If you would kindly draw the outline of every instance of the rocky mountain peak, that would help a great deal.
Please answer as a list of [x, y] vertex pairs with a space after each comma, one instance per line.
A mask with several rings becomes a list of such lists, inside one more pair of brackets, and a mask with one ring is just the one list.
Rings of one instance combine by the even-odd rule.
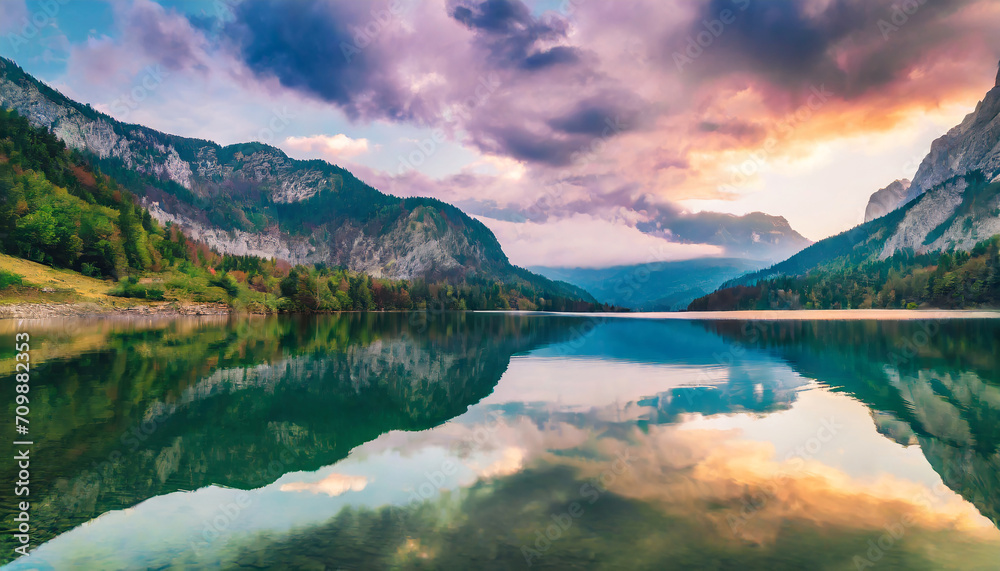
[[1000, 87], [1000, 72], [998, 72], [997, 86], [990, 90], [963, 122], [932, 143], [930, 152], [920, 165], [907, 194], [907, 202], [949, 179], [979, 170], [990, 180], [1000, 175], [1000, 134]]
[[911, 182], [908, 178], [895, 181], [886, 187], [873, 193], [866, 209], [864, 221], [867, 222], [881, 217], [896, 209], [903, 204], [907, 196], [907, 192], [911, 186]]
[[865, 221], [882, 216], [902, 206], [928, 191], [957, 176], [980, 170], [989, 182], [1000, 176], [1000, 90], [1000, 64], [994, 88], [990, 90], [971, 113], [958, 125], [932, 143], [930, 151], [921, 163], [912, 181], [902, 196], [897, 196], [899, 188], [892, 185], [873, 194], [866, 209]]

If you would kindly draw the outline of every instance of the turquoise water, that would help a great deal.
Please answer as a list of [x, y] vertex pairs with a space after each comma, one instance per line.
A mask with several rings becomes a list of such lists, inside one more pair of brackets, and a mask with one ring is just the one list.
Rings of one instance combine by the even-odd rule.
[[[413, 569], [995, 569], [1000, 567], [1000, 454], [1000, 321], [969, 319], [890, 321], [697, 321], [571, 316], [454, 313], [445, 315], [361, 314], [310, 317], [23, 323], [33, 337], [33, 357], [40, 366], [32, 382], [32, 554], [12, 562], [13, 539], [4, 535], [4, 569], [134, 569], [138, 568]], [[12, 386], [13, 360], [0, 361], [5, 386]], [[1, 498], [9, 527], [15, 498]], [[14, 322], [0, 322], [2, 336], [13, 340]], [[15, 478], [10, 462], [2, 464], [8, 482]]]

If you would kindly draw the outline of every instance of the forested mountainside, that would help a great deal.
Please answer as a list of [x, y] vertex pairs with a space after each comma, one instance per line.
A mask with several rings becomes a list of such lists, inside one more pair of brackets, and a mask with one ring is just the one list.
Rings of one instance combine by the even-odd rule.
[[794, 309], [915, 309], [922, 307], [947, 308], [1000, 308], [1000, 235], [979, 244], [968, 252], [914, 254], [910, 251], [900, 252], [885, 260], [869, 260], [859, 265], [821, 266], [802, 276], [784, 276], [761, 280], [753, 284], [728, 287], [693, 301], [687, 308], [692, 311]]
[[26, 116], [32, 125], [50, 130], [69, 147], [91, 158], [94, 164], [137, 196], [155, 220], [181, 226], [189, 236], [223, 253], [280, 259], [295, 264], [324, 264], [383, 278], [462, 281], [466, 277], [506, 281], [527, 281], [534, 287], [565, 295], [583, 297], [580, 289], [553, 283], [512, 266], [491, 231], [453, 206], [428, 198], [400, 198], [380, 193], [344, 169], [319, 160], [304, 161], [290, 159], [281, 150], [258, 142], [224, 146], [208, 141], [165, 134], [142, 126], [123, 123], [66, 97], [26, 73], [12, 61], [0, 58], [0, 106]]
[[[0, 253], [50, 266], [71, 269], [92, 278], [105, 279], [109, 295], [128, 298], [227, 303], [236, 308], [254, 311], [311, 311], [413, 309], [537, 309], [587, 311], [600, 308], [586, 292], [536, 276], [512, 266], [503, 280], [476, 273], [457, 280], [415, 278], [410, 280], [373, 277], [347, 268], [318, 263], [294, 266], [285, 261], [220, 253], [188, 237], [175, 223], [160, 224], [126, 187], [91, 164], [88, 154], [69, 148], [51, 132], [34, 126], [14, 112], [0, 110]], [[0, 267], [0, 297], [14, 298], [40, 290], [22, 276]]]

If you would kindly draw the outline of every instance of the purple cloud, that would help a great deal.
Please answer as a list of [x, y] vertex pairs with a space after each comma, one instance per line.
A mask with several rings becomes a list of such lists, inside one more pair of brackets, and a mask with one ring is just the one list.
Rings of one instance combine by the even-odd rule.
[[566, 20], [551, 14], [541, 18], [534, 17], [527, 6], [519, 0], [484, 0], [480, 2], [462, 2], [452, 7], [451, 16], [476, 33], [476, 42], [489, 53], [490, 62], [502, 68], [513, 67], [534, 71], [562, 64], [571, 64], [580, 61], [580, 49], [570, 46], [541, 47], [544, 43], [565, 40], [569, 26]]
[[[758, 155], [766, 140], [778, 143], [766, 149], [769, 164], [808, 155], [813, 147], [843, 137], [885, 133], [925, 111], [968, 101], [983, 94], [976, 77], [1000, 55], [997, 14], [988, 0], [929, 1], [910, 13], [898, 13], [899, 0], [637, 0], [629, 3], [571, 2], [565, 13], [543, 12], [521, 0], [379, 0], [375, 2], [246, 0], [232, 4], [232, 13], [211, 23], [202, 14], [183, 23], [175, 13], [144, 0], [115, 9], [123, 30], [120, 40], [105, 36], [92, 39], [87, 58], [76, 57], [70, 64], [99, 83], [102, 73], [139, 73], [149, 61], [161, 62], [181, 82], [209, 66], [204, 75], [230, 73], [245, 91], [282, 101], [308, 101], [312, 111], [327, 108], [362, 125], [382, 121], [390, 139], [394, 125], [439, 128], [474, 156], [467, 161], [510, 161], [522, 174], [516, 177], [456, 165], [460, 173], [433, 179], [418, 172], [396, 176], [371, 170], [364, 178], [388, 193], [430, 195], [511, 221], [553, 222], [579, 214], [610, 219], [658, 236], [691, 241], [721, 224], [709, 216], [683, 216], [685, 201], [731, 200], [739, 194], [718, 190], [733, 179], [726, 169]], [[818, 89], [826, 93], [822, 108], [809, 108], [808, 119], [795, 119], [793, 129], [781, 129]], [[679, 70], [675, 57], [693, 42], [691, 61]], [[340, 127], [334, 133], [295, 133], [302, 136], [361, 135]]]
[[406, 90], [392, 49], [383, 45], [378, 36], [385, 33], [398, 21], [400, 9], [398, 1], [371, 4], [352, 2], [280, 2], [276, 0], [245, 0], [235, 7], [233, 21], [226, 24], [223, 32], [246, 65], [257, 75], [275, 77], [287, 88], [304, 92], [335, 104], [352, 117], [366, 120], [384, 118], [399, 121], [415, 121], [427, 117], [421, 98]]

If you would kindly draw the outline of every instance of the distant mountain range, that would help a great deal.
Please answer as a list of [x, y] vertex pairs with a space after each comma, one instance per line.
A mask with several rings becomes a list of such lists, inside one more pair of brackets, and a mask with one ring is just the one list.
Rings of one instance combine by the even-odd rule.
[[123, 123], [66, 97], [24, 72], [14, 62], [0, 57], [0, 105], [27, 118], [35, 126], [49, 129], [68, 145], [89, 155], [95, 165], [137, 194], [156, 220], [180, 224], [188, 235], [224, 253], [282, 259], [294, 264], [324, 263], [379, 277], [399, 279], [461, 279], [472, 276], [509, 281], [526, 281], [561, 295], [592, 301], [588, 293], [568, 284], [556, 284], [511, 265], [491, 230], [453, 206], [431, 198], [399, 198], [378, 192], [344, 169], [319, 160], [303, 161], [291, 159], [278, 149], [259, 142], [222, 146], [212, 142], [166, 134], [143, 126]]
[[725, 281], [766, 266], [765, 262], [735, 258], [705, 258], [685, 261], [666, 262], [598, 269], [574, 268], [530, 267], [530, 270], [551, 279], [570, 283], [586, 289], [600, 302], [641, 311], [673, 311], [686, 308], [691, 301], [713, 291]]
[[649, 222], [637, 224], [638, 229], [644, 232], [687, 243], [718, 245], [723, 248], [727, 257], [760, 260], [773, 263], [785, 259], [813, 243], [793, 229], [784, 217], [770, 215], [760, 212], [753, 212], [742, 216], [714, 212], [678, 213], [656, 213]]
[[741, 216], [714, 212], [682, 213], [660, 213], [648, 204], [644, 210], [653, 212], [652, 219], [637, 226], [643, 232], [679, 242], [716, 245], [723, 248], [724, 257], [662, 262], [594, 269], [535, 266], [528, 269], [549, 278], [569, 283], [587, 290], [600, 302], [641, 311], [673, 311], [685, 309], [691, 301], [715, 290], [727, 281], [785, 259], [813, 243], [792, 228], [785, 218], [756, 212]]

